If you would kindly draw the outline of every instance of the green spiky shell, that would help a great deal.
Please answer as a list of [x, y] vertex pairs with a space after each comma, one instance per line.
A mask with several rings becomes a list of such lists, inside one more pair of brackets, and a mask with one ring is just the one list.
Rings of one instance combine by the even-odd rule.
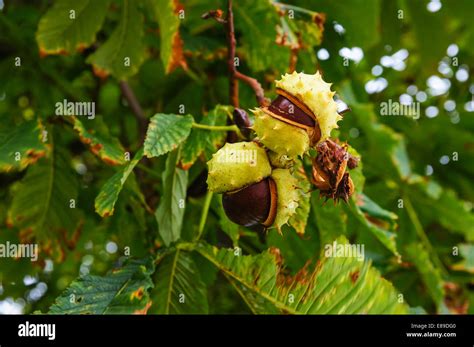
[[[254, 142], [240, 142], [238, 143], [227, 143], [218, 151], [213, 155], [212, 159], [208, 161], [208, 175], [207, 182], [209, 190], [218, 193], [222, 193], [236, 190], [258, 182], [271, 175], [272, 169], [265, 150]], [[251, 158], [255, 161], [250, 162]]]
[[277, 211], [273, 227], [279, 228], [288, 222], [289, 218], [296, 213], [296, 210], [300, 196], [298, 192], [298, 181], [291, 173], [289, 169], [275, 169], [272, 173], [272, 178], [276, 184], [278, 197], [277, 200]]
[[333, 98], [335, 92], [331, 91], [331, 84], [324, 81], [319, 72], [313, 75], [294, 72], [291, 74], [286, 74], [282, 76], [281, 80], [276, 81], [276, 87], [282, 89], [297, 98], [307, 106], [316, 116], [321, 132], [321, 137], [319, 142], [324, 142], [330, 135], [333, 128], [338, 128], [337, 122], [342, 119], [337, 110], [337, 105]]
[[269, 150], [267, 153], [269, 159], [272, 167], [275, 168], [280, 168], [287, 169], [293, 166], [295, 163], [294, 159], [289, 157], [285, 154], [280, 154]]
[[309, 150], [310, 142], [308, 133], [303, 129], [291, 125], [274, 118], [265, 113], [262, 109], [253, 110], [255, 117], [255, 121], [253, 127], [254, 131], [256, 132], [260, 142], [261, 142], [269, 149], [279, 154], [284, 154], [292, 158], [302, 155]]

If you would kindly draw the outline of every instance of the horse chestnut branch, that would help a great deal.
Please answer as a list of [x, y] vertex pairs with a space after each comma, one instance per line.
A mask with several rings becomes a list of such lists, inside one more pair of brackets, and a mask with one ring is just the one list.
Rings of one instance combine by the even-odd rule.
[[337, 122], [342, 119], [337, 110], [337, 104], [333, 99], [335, 92], [331, 91], [330, 84], [323, 81], [319, 73], [312, 75], [297, 72], [285, 75], [276, 83], [278, 96], [268, 105], [253, 110], [255, 121], [252, 125], [245, 110], [235, 108], [233, 115], [234, 121], [246, 138], [250, 138], [249, 129], [254, 130], [257, 136], [252, 142], [228, 143], [218, 151], [208, 163], [209, 172], [207, 182], [210, 191], [223, 194], [222, 200], [224, 209], [229, 219], [238, 224], [248, 227], [258, 225], [268, 228], [275, 227], [279, 230], [296, 212], [301, 196], [299, 190], [302, 185], [293, 173], [295, 163], [312, 148], [316, 149], [318, 155], [312, 159], [312, 182], [320, 191], [321, 196], [347, 202], [354, 191], [354, 185], [348, 170], [356, 167], [359, 159], [349, 155], [347, 144], [340, 145], [329, 137], [333, 128], [338, 128]]

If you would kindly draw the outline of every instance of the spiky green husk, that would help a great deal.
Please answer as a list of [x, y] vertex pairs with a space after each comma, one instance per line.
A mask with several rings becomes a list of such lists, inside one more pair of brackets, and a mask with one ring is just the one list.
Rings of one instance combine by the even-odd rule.
[[213, 155], [212, 159], [208, 161], [208, 175], [207, 182], [209, 190], [218, 193], [222, 193], [236, 190], [258, 182], [267, 177], [270, 176], [272, 169], [265, 150], [254, 142], [241, 142], [237, 143], [227, 143], [218, 151]]
[[310, 142], [308, 133], [303, 129], [291, 125], [274, 118], [265, 113], [262, 109], [253, 110], [255, 117], [253, 128], [257, 134], [259, 141], [263, 143], [266, 147], [279, 154], [284, 154], [292, 158], [303, 155], [309, 148]]
[[285, 154], [280, 154], [269, 150], [267, 153], [269, 159], [272, 167], [275, 168], [280, 168], [287, 169], [292, 167], [295, 163], [295, 159], [290, 157]]
[[278, 197], [277, 204], [277, 212], [273, 226], [274, 227], [278, 228], [287, 223], [290, 217], [296, 213], [300, 196], [298, 192], [298, 181], [291, 173], [289, 169], [275, 169], [272, 173], [272, 178], [276, 184]]
[[294, 72], [291, 74], [286, 74], [282, 76], [281, 80], [276, 81], [277, 88], [283, 89], [304, 103], [316, 116], [321, 132], [321, 137], [319, 142], [323, 142], [329, 137], [333, 128], [338, 128], [337, 122], [342, 119], [337, 110], [337, 105], [333, 98], [335, 92], [331, 92], [331, 84], [324, 81], [318, 71], [315, 75]]

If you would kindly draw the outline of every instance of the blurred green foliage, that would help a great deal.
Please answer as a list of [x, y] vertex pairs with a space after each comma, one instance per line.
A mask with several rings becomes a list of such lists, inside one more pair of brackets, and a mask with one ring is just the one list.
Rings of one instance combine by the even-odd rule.
[[[218, 197], [205, 193], [205, 160], [224, 142], [225, 134], [192, 127], [192, 123], [224, 127], [232, 109], [229, 105], [226, 32], [222, 23], [200, 17], [209, 10], [226, 9], [226, 2], [213, 0], [157, 1], [105, 0], [91, 2], [83, 0], [34, 1], [6, 1], [0, 17], [0, 243], [36, 242], [40, 248], [40, 260], [0, 258], [0, 312], [46, 312], [59, 296], [51, 312], [87, 312], [68, 300], [68, 294], [81, 292], [90, 301], [84, 283], [112, 292], [120, 289], [123, 281], [136, 280], [118, 298], [103, 297], [94, 312], [205, 313], [265, 313], [288, 312], [281, 276], [300, 289], [297, 274], [323, 274], [328, 284], [354, 269], [363, 273], [353, 297], [343, 295], [346, 282], [334, 289], [336, 297], [316, 292], [314, 300], [335, 300], [313, 313], [405, 312], [409, 305], [415, 312], [474, 313], [474, 217], [471, 209], [474, 198], [474, 83], [470, 73], [474, 60], [474, 2], [466, 0], [439, 1], [419, 0], [294, 0], [283, 4], [265, 0], [237, 0], [234, 5], [238, 70], [259, 80], [269, 98], [275, 95], [273, 81], [289, 70], [292, 51], [297, 53], [296, 70], [314, 74], [318, 69], [349, 108], [334, 135], [349, 143], [361, 157], [361, 167], [354, 172], [357, 193], [348, 205], [323, 204], [314, 191], [304, 236], [298, 236], [293, 227], [285, 227], [282, 235], [272, 229], [265, 237], [232, 223], [225, 217]], [[325, 245], [342, 236], [351, 242], [365, 245], [365, 256], [373, 265], [326, 262], [322, 270], [314, 268]], [[55, 116], [55, 104], [64, 101], [95, 101], [95, 119]], [[381, 106], [387, 101], [420, 102], [420, 117], [380, 115]], [[148, 122], [156, 113], [146, 135], [143, 130], [144, 120], [137, 115], [120, 82], [130, 85]], [[240, 82], [240, 107], [248, 109], [257, 106], [252, 88]], [[363, 288], [373, 290], [374, 306], [364, 306], [368, 299], [355, 295]], [[375, 284], [379, 273], [396, 287]], [[269, 289], [254, 272], [260, 272], [276, 289]], [[227, 257], [237, 249], [244, 253], [236, 262]], [[180, 293], [190, 300], [182, 306]], [[142, 259], [125, 262], [128, 257]]]

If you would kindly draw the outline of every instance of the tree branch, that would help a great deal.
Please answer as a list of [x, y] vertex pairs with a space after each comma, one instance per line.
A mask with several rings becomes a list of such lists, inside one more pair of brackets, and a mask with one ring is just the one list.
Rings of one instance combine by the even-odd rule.
[[235, 64], [235, 58], [236, 44], [234, 24], [234, 20], [232, 6], [232, 0], [228, 0], [227, 5], [227, 20], [226, 18], [228, 49], [228, 62], [227, 60], [229, 75], [229, 96], [231, 105], [235, 107], [239, 107], [239, 97], [238, 82], [236, 78], [236, 74], [237, 72]]
[[260, 106], [267, 106], [269, 102], [268, 101], [265, 97], [264, 95], [264, 91], [261, 85], [256, 79], [246, 75], [238, 71], [235, 72], [235, 77], [249, 85], [254, 91], [256, 96], [257, 102], [258, 102]]
[[226, 20], [222, 19], [222, 13], [221, 9], [208, 11], [201, 16], [204, 19], [213, 19], [220, 23], [225, 25], [227, 34], [228, 52], [227, 62], [229, 77], [229, 103], [237, 109], [239, 106], [239, 90], [238, 79], [249, 85], [255, 92], [257, 101], [260, 106], [266, 106], [269, 102], [264, 96], [264, 91], [261, 85], [257, 80], [238, 71], [235, 64], [236, 52], [236, 45], [233, 10], [232, 8], [233, 4], [233, 0], [227, 0], [227, 13]]
[[126, 81], [123, 80], [119, 82], [121, 91], [123, 95], [127, 101], [129, 106], [136, 117], [138, 122], [140, 135], [140, 142], [144, 142], [143, 141], [146, 135], [147, 126], [148, 124], [148, 120], [145, 115], [141, 106], [133, 91], [129, 85]]

